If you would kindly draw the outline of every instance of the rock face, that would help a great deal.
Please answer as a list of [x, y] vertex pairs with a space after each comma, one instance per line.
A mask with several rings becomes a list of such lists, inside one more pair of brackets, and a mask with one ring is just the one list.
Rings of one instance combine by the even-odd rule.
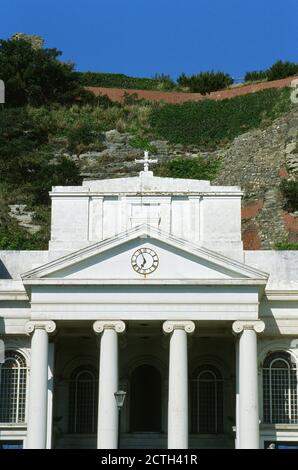
[[10, 210], [10, 214], [9, 212], [10, 217], [16, 219], [21, 227], [25, 228], [29, 233], [33, 234], [38, 232], [41, 228], [40, 226], [33, 223], [34, 212], [26, 210], [26, 205], [22, 204], [15, 204], [9, 206]]
[[[298, 111], [297, 107], [288, 114], [278, 119], [268, 128], [251, 131], [236, 138], [230, 147], [223, 153], [224, 167], [214, 182], [221, 184], [237, 184], [241, 186], [245, 194], [243, 202], [244, 213], [243, 220], [243, 235], [245, 245], [251, 249], [272, 249], [275, 242], [285, 240], [288, 236], [290, 241], [298, 241], [298, 231], [294, 223], [290, 224], [285, 223], [284, 201], [279, 188], [282, 178], [289, 178], [296, 179], [298, 175], [298, 156], [295, 152], [298, 146]], [[244, 210], [252, 204], [259, 205], [259, 210], [247, 217]], [[295, 219], [296, 215], [289, 215]]]
[[[180, 144], [176, 145], [160, 140], [150, 142], [151, 147], [156, 149], [154, 156], [161, 163], [176, 158], [191, 158], [199, 156], [211, 159], [221, 159], [222, 165], [216, 178], [212, 181], [212, 185], [240, 186], [244, 192], [242, 222], [242, 231], [245, 249], [273, 249], [275, 242], [287, 240], [298, 243], [298, 213], [290, 214], [284, 210], [284, 201], [279, 187], [283, 178], [298, 179], [298, 107], [296, 106], [292, 111], [276, 120], [273, 124], [266, 128], [253, 130], [239, 136], [227, 147], [213, 151], [203, 152], [194, 145], [185, 146]], [[90, 151], [76, 155], [70, 155], [61, 150], [63, 154], [74, 161], [79, 165], [82, 177], [86, 179], [101, 179], [136, 176], [142, 168], [142, 164], [136, 164], [134, 160], [143, 157], [143, 150], [135, 148], [131, 145], [132, 134], [126, 133], [121, 133], [113, 129], [105, 133], [101, 148], [96, 151]], [[11, 216], [18, 218], [24, 227], [29, 223], [29, 229], [34, 230], [31, 223], [24, 219], [25, 214], [16, 214], [13, 210]], [[150, 169], [154, 169], [154, 164]]]
[[[284, 201], [279, 187], [283, 178], [298, 179], [298, 108], [296, 107], [289, 113], [278, 119], [269, 127], [248, 132], [236, 138], [229, 147], [211, 152], [202, 152], [195, 146], [174, 145], [164, 141], [152, 141], [151, 143], [157, 150], [154, 156], [162, 162], [178, 157], [191, 158], [200, 155], [207, 158], [220, 158], [223, 163], [221, 169], [212, 184], [240, 186], [244, 190], [243, 209], [243, 236], [245, 247], [249, 249], [271, 249], [277, 241], [288, 239], [294, 242], [298, 241], [298, 226], [297, 214], [289, 214], [284, 211]], [[133, 176], [137, 175], [142, 165], [136, 165], [134, 159], [143, 156], [143, 150], [132, 148], [129, 143], [131, 135], [112, 130], [105, 134], [104, 150], [100, 152], [90, 152], [79, 156], [82, 176], [88, 179]]]
[[[142, 164], [136, 164], [134, 159], [141, 159], [144, 155], [144, 150], [135, 148], [130, 145], [132, 135], [128, 133], [120, 133], [116, 130], [112, 130], [105, 133], [105, 139], [103, 143], [104, 149], [98, 152], [91, 151], [81, 154], [77, 157], [76, 155], [71, 156], [72, 160], [79, 162], [82, 176], [86, 179], [93, 179], [98, 178], [100, 179], [133, 176], [137, 176], [139, 172], [142, 168]], [[149, 144], [156, 149], [154, 155], [160, 163], [176, 158], [188, 158], [197, 157], [198, 155], [213, 156], [218, 158], [221, 152], [202, 152], [199, 148], [194, 145], [185, 146], [180, 144], [174, 145], [162, 140], [153, 140]]]

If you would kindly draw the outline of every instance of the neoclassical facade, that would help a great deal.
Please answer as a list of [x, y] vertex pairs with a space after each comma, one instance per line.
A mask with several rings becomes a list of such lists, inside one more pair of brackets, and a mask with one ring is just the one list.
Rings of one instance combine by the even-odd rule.
[[[139, 177], [88, 181], [79, 187], [54, 187], [51, 193], [52, 203], [51, 239], [47, 251], [0, 251], [0, 448], [118, 448], [248, 448], [285, 447], [298, 445], [298, 406], [297, 383], [298, 341], [298, 252], [260, 251], [244, 251], [241, 239], [241, 192], [239, 188], [212, 186], [206, 181], [163, 178], [155, 177], [146, 167]], [[114, 394], [120, 389], [127, 393], [119, 416]]]

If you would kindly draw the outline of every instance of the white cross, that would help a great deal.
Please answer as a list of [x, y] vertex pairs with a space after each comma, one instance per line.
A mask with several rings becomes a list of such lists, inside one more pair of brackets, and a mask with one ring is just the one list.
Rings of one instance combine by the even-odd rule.
[[157, 163], [158, 161], [158, 159], [149, 159], [149, 152], [147, 151], [145, 151], [144, 156], [144, 158], [140, 160], [136, 159], [135, 160], [136, 163], [144, 163], [144, 172], [148, 172], [149, 170], [149, 164], [152, 163]]

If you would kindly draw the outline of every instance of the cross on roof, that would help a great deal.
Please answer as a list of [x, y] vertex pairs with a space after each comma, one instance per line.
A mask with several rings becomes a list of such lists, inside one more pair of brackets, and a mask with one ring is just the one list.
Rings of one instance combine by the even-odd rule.
[[138, 163], [144, 163], [144, 171], [145, 173], [149, 172], [149, 164], [152, 163], [157, 163], [158, 161], [158, 159], [150, 159], [149, 157], [149, 153], [150, 152], [146, 151], [144, 153], [144, 158], [139, 160], [140, 159], [135, 159], [135, 162]]

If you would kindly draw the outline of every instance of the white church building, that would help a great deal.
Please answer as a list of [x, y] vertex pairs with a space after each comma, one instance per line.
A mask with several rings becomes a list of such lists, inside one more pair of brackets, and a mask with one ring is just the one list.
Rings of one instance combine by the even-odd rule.
[[[0, 440], [0, 448], [133, 448], [257, 448], [298, 446], [298, 402], [297, 383], [298, 343], [298, 251], [244, 251], [241, 239], [241, 190], [237, 187], [213, 186], [207, 181], [154, 177], [146, 164], [139, 177], [86, 181], [79, 187], [54, 187], [50, 193], [52, 200], [51, 238], [47, 251], [0, 251]], [[119, 389], [126, 392], [124, 404], [119, 413], [114, 395]]]

